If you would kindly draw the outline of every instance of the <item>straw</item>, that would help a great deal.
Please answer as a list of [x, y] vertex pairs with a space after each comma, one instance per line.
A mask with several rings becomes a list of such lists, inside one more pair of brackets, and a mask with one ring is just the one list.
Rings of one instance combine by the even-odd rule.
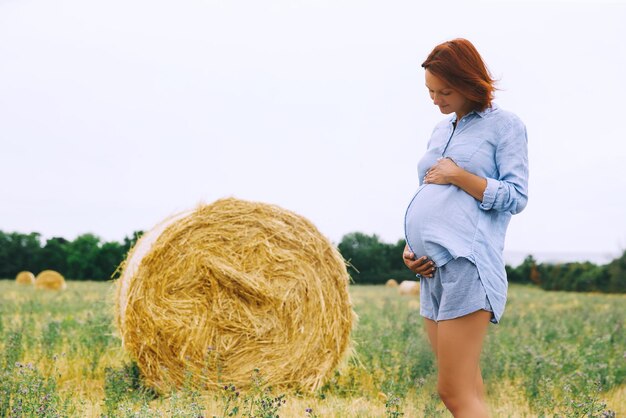
[[130, 253], [117, 283], [116, 318], [124, 346], [136, 360], [147, 384], [163, 393], [192, 379], [194, 384], [211, 387], [233, 384], [239, 387], [249, 386], [255, 370], [259, 370], [267, 385], [315, 391], [322, 385], [350, 350], [350, 334], [355, 317], [348, 292], [349, 279], [345, 262], [335, 247], [305, 218], [277, 206], [228, 198], [170, 218], [142, 237]]
[[15, 278], [17, 284], [29, 285], [33, 285], [35, 282], [35, 277], [33, 273], [28, 271], [22, 271], [16, 276], [16, 280]]
[[55, 271], [51, 270], [44, 270], [38, 274], [35, 280], [34, 284], [36, 289], [58, 290], [62, 290], [66, 289], [66, 283], [64, 277], [59, 273]]

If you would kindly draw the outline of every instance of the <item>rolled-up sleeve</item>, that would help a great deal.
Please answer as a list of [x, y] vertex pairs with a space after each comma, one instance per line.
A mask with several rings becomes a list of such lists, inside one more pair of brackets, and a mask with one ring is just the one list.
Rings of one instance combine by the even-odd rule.
[[480, 208], [484, 210], [507, 211], [513, 214], [521, 212], [526, 206], [528, 198], [528, 158], [527, 135], [526, 129], [522, 121], [516, 118], [504, 128], [499, 136], [500, 140], [496, 149], [495, 156], [498, 178], [487, 178], [487, 186], [484, 192]]

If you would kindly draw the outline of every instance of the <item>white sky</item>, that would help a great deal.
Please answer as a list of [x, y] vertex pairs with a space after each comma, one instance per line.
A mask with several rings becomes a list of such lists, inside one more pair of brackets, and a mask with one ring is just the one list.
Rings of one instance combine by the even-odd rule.
[[510, 252], [619, 253], [626, 248], [626, 136], [622, 125], [626, 92], [626, 1], [500, 1], [444, 2], [337, 0], [200, 1], [124, 0], [0, 0], [0, 230], [72, 238], [89, 231], [107, 240], [118, 240], [138, 229], [148, 229], [170, 214], [228, 195], [277, 204], [306, 216], [335, 243], [352, 230], [376, 234], [389, 243], [403, 237], [403, 214], [417, 184], [416, 165], [434, 125], [444, 117], [429, 101], [420, 64], [436, 44], [455, 37], [466, 37], [476, 45], [499, 82], [498, 105], [519, 114], [528, 127], [531, 168], [530, 199], [526, 210], [512, 219], [505, 248]]

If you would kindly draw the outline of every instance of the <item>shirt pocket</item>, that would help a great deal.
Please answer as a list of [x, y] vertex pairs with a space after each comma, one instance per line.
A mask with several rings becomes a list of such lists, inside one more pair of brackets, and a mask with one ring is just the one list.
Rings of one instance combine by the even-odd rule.
[[463, 136], [463, 137], [454, 138], [445, 153], [444, 157], [448, 157], [457, 162], [461, 162], [465, 163], [471, 161], [472, 159], [480, 149], [486, 141], [482, 138], [476, 137]]

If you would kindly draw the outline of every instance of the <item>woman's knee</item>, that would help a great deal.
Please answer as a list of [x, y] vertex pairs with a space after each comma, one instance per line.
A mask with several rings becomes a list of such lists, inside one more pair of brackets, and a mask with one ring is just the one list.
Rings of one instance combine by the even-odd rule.
[[472, 406], [477, 402], [481, 402], [475, 390], [466, 390], [439, 382], [437, 388], [438, 393], [441, 399], [449, 410], [454, 414], [458, 411], [462, 411]]
[[437, 391], [442, 401], [447, 405], [450, 403], [454, 403], [458, 396], [458, 391], [448, 385], [444, 383], [439, 380], [437, 387]]

